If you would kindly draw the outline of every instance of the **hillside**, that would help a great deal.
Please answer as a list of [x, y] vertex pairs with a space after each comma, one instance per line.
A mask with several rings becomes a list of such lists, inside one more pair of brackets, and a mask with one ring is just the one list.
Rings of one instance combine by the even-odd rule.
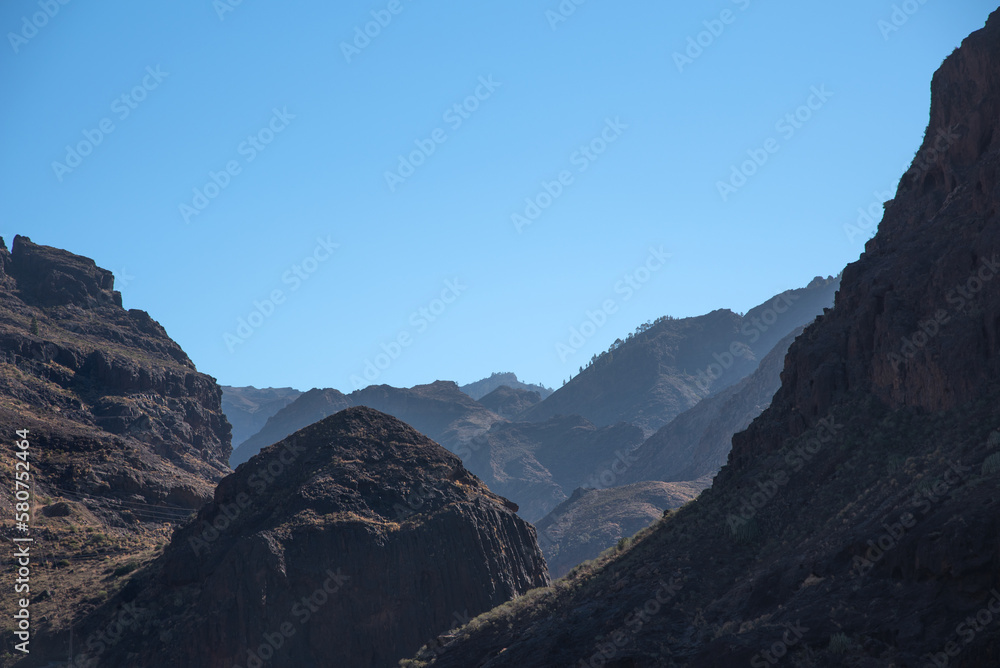
[[839, 282], [837, 278], [816, 278], [805, 288], [787, 291], [770, 299], [741, 316], [728, 310], [717, 310], [702, 316], [681, 319], [663, 318], [616, 343], [611, 350], [598, 357], [578, 375], [539, 404], [525, 411], [519, 419], [530, 421], [542, 421], [556, 415], [579, 414], [599, 426], [625, 421], [642, 428], [648, 436], [706, 397], [734, 384], [754, 371], [760, 361], [788, 333], [809, 323], [831, 305]]
[[[96, 660], [102, 665], [157, 667], [252, 665], [264, 656], [274, 668], [324, 665], [391, 667], [424, 642], [449, 629], [460, 615], [477, 614], [549, 581], [533, 529], [464, 468], [457, 458], [398, 420], [367, 408], [353, 408], [316, 423], [267, 449], [219, 484], [213, 501], [175, 535], [158, 560], [132, 575], [120, 591], [77, 626], [78, 639], [106, 627], [123, 606], [141, 611], [112, 643], [80, 645], [76, 664]], [[66, 657], [65, 637], [50, 641], [17, 666], [41, 665], [46, 659]]]
[[[933, 76], [930, 121], [922, 146], [861, 259], [846, 268], [835, 306], [792, 343], [772, 405], [733, 441], [731, 456], [710, 490], [639, 537], [631, 547], [526, 600], [514, 602], [471, 622], [445, 646], [409, 665], [497, 667], [596, 664], [620, 666], [727, 666], [784, 664], [820, 666], [988, 666], [1000, 663], [1000, 627], [990, 623], [1000, 597], [1000, 517], [997, 513], [1000, 454], [1000, 291], [986, 287], [1000, 269], [1000, 132], [1000, 12], [993, 13], [985, 28], [968, 37]], [[946, 127], [959, 138], [946, 148], [933, 146]]]
[[530, 392], [538, 392], [543, 400], [554, 391], [540, 384], [529, 384], [519, 381], [516, 374], [508, 372], [495, 372], [489, 377], [461, 386], [460, 390], [477, 401], [491, 392], [502, 386], [508, 387], [515, 390], [524, 390]]
[[263, 428], [268, 419], [303, 393], [292, 388], [267, 388], [222, 386], [222, 408], [232, 427], [232, 445], [235, 450], [245, 441]]

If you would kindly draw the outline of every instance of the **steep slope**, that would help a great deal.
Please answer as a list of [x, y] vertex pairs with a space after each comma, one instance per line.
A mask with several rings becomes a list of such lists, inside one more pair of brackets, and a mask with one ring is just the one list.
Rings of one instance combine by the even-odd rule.
[[582, 562], [596, 558], [605, 550], [617, 545], [621, 548], [623, 539], [627, 539], [662, 517], [664, 511], [677, 508], [692, 500], [711, 483], [707, 478], [701, 481], [670, 483], [653, 481], [636, 483], [605, 489], [592, 489], [578, 488], [567, 500], [560, 504], [547, 516], [535, 523], [540, 545], [552, 579], [561, 578]]
[[623, 476], [623, 484], [647, 480], [672, 481], [694, 480], [705, 476], [713, 477], [726, 462], [729, 454], [733, 435], [745, 429], [770, 403], [771, 399], [781, 384], [780, 375], [787, 351], [792, 342], [804, 329], [798, 328], [781, 340], [763, 360], [754, 372], [737, 383], [703, 400], [660, 429], [633, 452], [635, 463]]
[[992, 283], [1000, 269], [1000, 10], [946, 60], [933, 78], [930, 124], [922, 146], [861, 259], [846, 269], [834, 309], [808, 328], [790, 347], [778, 392], [767, 410], [734, 439], [729, 462], [698, 500], [659, 522], [629, 549], [523, 603], [509, 604], [471, 623], [446, 645], [412, 664], [442, 666], [539, 666], [550, 665], [667, 666], [809, 665], [814, 666], [992, 666], [1000, 662], [1000, 514], [1000, 293]]
[[815, 278], [806, 288], [787, 291], [768, 300], [742, 316], [727, 310], [718, 310], [702, 316], [680, 319], [664, 318], [617, 343], [612, 350], [598, 357], [581, 373], [546, 399], [520, 416], [522, 420], [541, 421], [556, 415], [580, 414], [598, 426], [624, 421], [637, 425], [649, 435], [704, 398], [737, 382], [754, 371], [762, 358], [788, 333], [810, 322], [831, 304], [840, 279]]
[[622, 423], [598, 428], [580, 416], [560, 416], [540, 423], [500, 423], [457, 450], [468, 468], [479, 475], [493, 491], [518, 503], [520, 515], [529, 521], [541, 519], [578, 487], [603, 488], [615, 485], [632, 463], [630, 454], [642, 441], [642, 432], [635, 426]]
[[554, 391], [540, 384], [527, 384], [518, 380], [516, 374], [508, 372], [504, 373], [496, 372], [489, 377], [460, 387], [459, 389], [477, 401], [491, 392], [502, 386], [506, 386], [513, 389], [538, 392], [543, 400]]
[[222, 408], [232, 427], [232, 445], [235, 450], [245, 441], [263, 428], [269, 418], [303, 393], [292, 388], [267, 388], [222, 386]]
[[0, 421], [10, 428], [29, 428], [34, 445], [34, 481], [52, 497], [64, 491], [95, 499], [95, 513], [127, 523], [150, 518], [119, 511], [116, 501], [167, 504], [195, 508], [209, 499], [215, 482], [228, 472], [227, 460], [230, 452], [230, 426], [221, 410], [221, 391], [212, 378], [198, 372], [187, 355], [145, 311], [123, 309], [111, 272], [97, 267], [93, 261], [59, 249], [34, 244], [27, 237], [15, 236], [10, 252], [0, 239]]
[[[455, 624], [456, 617], [481, 612], [549, 581], [533, 529], [465, 469], [456, 457], [394, 418], [366, 408], [352, 408], [310, 426], [267, 449], [220, 483], [213, 502], [202, 509], [197, 519], [177, 532], [162, 556], [78, 627], [78, 639], [105, 628], [123, 607], [140, 611], [114, 642], [82, 646], [77, 665], [88, 659], [110, 666], [230, 668], [266, 663], [274, 668], [309, 666], [396, 666], [399, 659]], [[17, 665], [39, 665], [45, 658], [67, 656], [60, 639], [49, 639], [46, 654]]]
[[540, 402], [543, 398], [537, 391], [521, 389], [516, 389], [503, 385], [478, 400], [480, 404], [502, 417], [509, 419], [514, 419], [521, 413]]
[[267, 446], [277, 442], [302, 428], [336, 413], [353, 405], [347, 397], [336, 389], [312, 389], [300, 395], [269, 418], [259, 432], [250, 437], [239, 447], [234, 450], [229, 464], [234, 468], [247, 461]]

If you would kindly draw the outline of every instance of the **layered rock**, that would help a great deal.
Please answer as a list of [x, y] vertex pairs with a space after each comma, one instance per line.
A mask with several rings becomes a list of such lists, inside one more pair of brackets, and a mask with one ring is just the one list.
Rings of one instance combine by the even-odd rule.
[[254, 665], [259, 659], [276, 668], [325, 665], [387, 667], [463, 620], [548, 582], [544, 561], [536, 543], [534, 529], [463, 467], [459, 459], [400, 421], [368, 408], [350, 408], [304, 429], [265, 450], [220, 483], [212, 503], [202, 509], [197, 519], [177, 532], [162, 557], [77, 628], [78, 638], [100, 627], [125, 604], [143, 612], [116, 643], [87, 655], [105, 665], [226, 667]]
[[97, 267], [92, 260], [62, 250], [34, 244], [26, 237], [16, 236], [10, 251], [0, 243], [0, 422], [30, 430], [36, 447], [36, 483], [52, 497], [68, 491], [94, 500], [94, 511], [117, 523], [151, 518], [122, 511], [118, 501], [197, 507], [209, 499], [215, 482], [228, 472], [230, 426], [221, 410], [221, 392], [212, 377], [199, 373], [185, 353], [145, 311], [124, 309], [111, 272]]

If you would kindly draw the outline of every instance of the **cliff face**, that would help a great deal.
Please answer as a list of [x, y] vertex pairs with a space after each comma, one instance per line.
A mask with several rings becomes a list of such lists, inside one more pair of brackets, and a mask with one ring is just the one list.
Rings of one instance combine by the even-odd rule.
[[557, 584], [529, 605], [513, 606], [491, 617], [491, 625], [469, 624], [440, 652], [418, 655], [425, 666], [602, 665], [624, 667], [777, 665], [980, 667], [1000, 663], [1000, 630], [995, 622], [1000, 599], [1000, 516], [997, 512], [1000, 460], [1000, 295], [995, 283], [1000, 250], [1000, 133], [1000, 12], [996, 12], [946, 60], [933, 79], [930, 124], [921, 149], [861, 259], [845, 270], [835, 307], [806, 329], [788, 350], [780, 388], [768, 409], [734, 439], [730, 457], [709, 491], [660, 522], [630, 548]]
[[[0, 242], [0, 422], [30, 429], [37, 445], [37, 480], [50, 496], [60, 496], [60, 490], [98, 497], [196, 508], [210, 498], [213, 485], [229, 470], [230, 426], [221, 410], [221, 391], [212, 378], [198, 372], [185, 353], [145, 311], [122, 309], [121, 294], [113, 290], [113, 275], [90, 260], [59, 249], [34, 244], [28, 238], [17, 236], [10, 251]], [[109, 511], [106, 504], [99, 504], [98, 513], [127, 522], [145, 518]]]
[[107, 623], [105, 617], [127, 603], [144, 613], [119, 641], [97, 656], [100, 665], [159, 667], [194, 666], [210, 668], [254, 665], [254, 655], [276, 668], [325, 665], [387, 667], [465, 619], [549, 582], [533, 529], [464, 468], [459, 459], [398, 420], [367, 408], [352, 408], [310, 426], [267, 449], [220, 483], [212, 503], [203, 508], [196, 520], [177, 532], [161, 558], [82, 624], [78, 636]]

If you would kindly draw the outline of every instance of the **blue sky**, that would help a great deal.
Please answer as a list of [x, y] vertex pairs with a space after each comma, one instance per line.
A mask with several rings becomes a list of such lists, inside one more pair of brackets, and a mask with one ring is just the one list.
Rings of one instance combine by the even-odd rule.
[[[704, 3], [527, 1], [434, 4], [417, 0], [336, 3], [203, 0], [174, 3], [9, 1], [0, 5], [0, 83], [5, 91], [0, 132], [0, 233], [9, 242], [15, 233], [87, 256], [115, 272], [126, 307], [147, 310], [181, 344], [198, 366], [224, 384], [352, 389], [371, 382], [405, 386], [442, 379], [470, 382], [498, 370], [516, 371], [523, 380], [557, 386], [589, 358], [643, 322], [663, 315], [692, 316], [722, 307], [744, 311], [776, 293], [837, 272], [860, 255], [865, 236], [844, 231], [865, 209], [886, 199], [918, 147], [927, 123], [931, 74], [966, 35], [982, 26], [996, 2], [926, 0], [817, 2], [718, 0]], [[569, 339], [588, 318], [600, 324], [577, 350]]]

